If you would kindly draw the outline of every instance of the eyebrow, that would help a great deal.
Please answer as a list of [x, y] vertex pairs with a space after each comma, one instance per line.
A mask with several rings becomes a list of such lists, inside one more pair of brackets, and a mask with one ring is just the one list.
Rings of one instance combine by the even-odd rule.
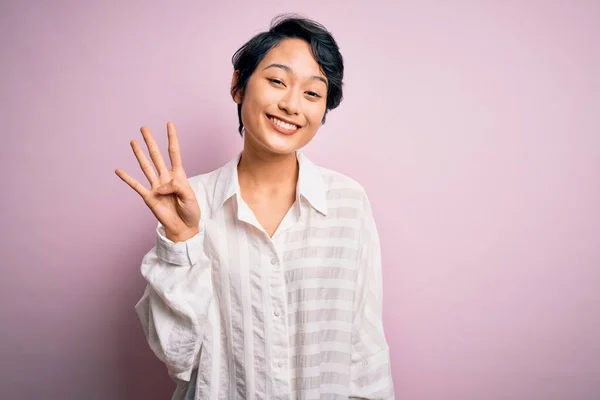
[[[264, 68], [263, 71], [270, 68], [279, 68], [284, 70], [287, 72], [295, 74], [295, 72], [288, 66], [283, 64], [273, 63]], [[324, 78], [320, 76], [311, 76], [310, 78], [313, 80], [317, 80], [322, 81], [327, 87], [327, 80]]]

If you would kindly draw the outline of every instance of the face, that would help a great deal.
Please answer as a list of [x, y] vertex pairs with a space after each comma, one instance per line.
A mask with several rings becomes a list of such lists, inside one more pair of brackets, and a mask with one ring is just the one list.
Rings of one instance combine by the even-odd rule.
[[[262, 153], [282, 155], [289, 154], [306, 145], [314, 136], [319, 128], [326, 109], [327, 89], [327, 80], [313, 56], [309, 44], [299, 39], [285, 39], [267, 53], [250, 78], [245, 91], [234, 96], [234, 101], [242, 106], [242, 121], [245, 127], [244, 148]], [[234, 72], [233, 82], [238, 78]]]

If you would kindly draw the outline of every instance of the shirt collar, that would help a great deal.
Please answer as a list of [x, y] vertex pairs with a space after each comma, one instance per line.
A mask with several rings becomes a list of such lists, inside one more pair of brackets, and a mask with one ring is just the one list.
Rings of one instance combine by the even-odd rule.
[[[305, 198], [315, 210], [319, 211], [323, 215], [327, 215], [326, 191], [326, 187], [318, 167], [302, 153], [299, 151], [295, 151], [299, 166], [299, 176], [296, 191], [298, 201], [300, 195]], [[235, 195], [241, 196], [237, 169], [242, 153], [241, 151], [230, 161], [222, 167], [217, 178], [212, 209], [212, 215], [214, 216], [228, 199]]]
[[319, 168], [301, 152], [297, 151], [297, 157], [299, 165], [299, 175], [297, 187], [297, 193], [305, 198], [311, 205], [314, 209], [324, 215], [327, 214], [326, 186]]

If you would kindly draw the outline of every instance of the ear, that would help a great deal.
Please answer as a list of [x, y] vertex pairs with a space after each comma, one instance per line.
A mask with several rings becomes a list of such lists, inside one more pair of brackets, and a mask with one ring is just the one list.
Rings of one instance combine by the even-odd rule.
[[230, 93], [235, 103], [240, 104], [242, 103], [242, 96], [241, 89], [236, 92], [238, 93], [233, 93], [233, 89], [238, 80], [240, 75], [239, 70], [235, 70], [233, 74], [230, 89]]

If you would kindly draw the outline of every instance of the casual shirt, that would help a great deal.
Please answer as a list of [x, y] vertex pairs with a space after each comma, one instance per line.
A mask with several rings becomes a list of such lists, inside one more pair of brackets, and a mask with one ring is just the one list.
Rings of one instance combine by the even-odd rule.
[[299, 168], [295, 202], [270, 238], [241, 196], [237, 171], [241, 153], [224, 166], [212, 172], [188, 178], [201, 208], [200, 230], [198, 234], [184, 242], [174, 243], [166, 238], [164, 228], [158, 224], [156, 246], [144, 256], [140, 270], [148, 285], [136, 308], [150, 347], [178, 384], [172, 399], [394, 399], [389, 352], [382, 324], [382, 289], [380, 244], [368, 197], [360, 184], [345, 175], [316, 165], [298, 150], [296, 154]]

